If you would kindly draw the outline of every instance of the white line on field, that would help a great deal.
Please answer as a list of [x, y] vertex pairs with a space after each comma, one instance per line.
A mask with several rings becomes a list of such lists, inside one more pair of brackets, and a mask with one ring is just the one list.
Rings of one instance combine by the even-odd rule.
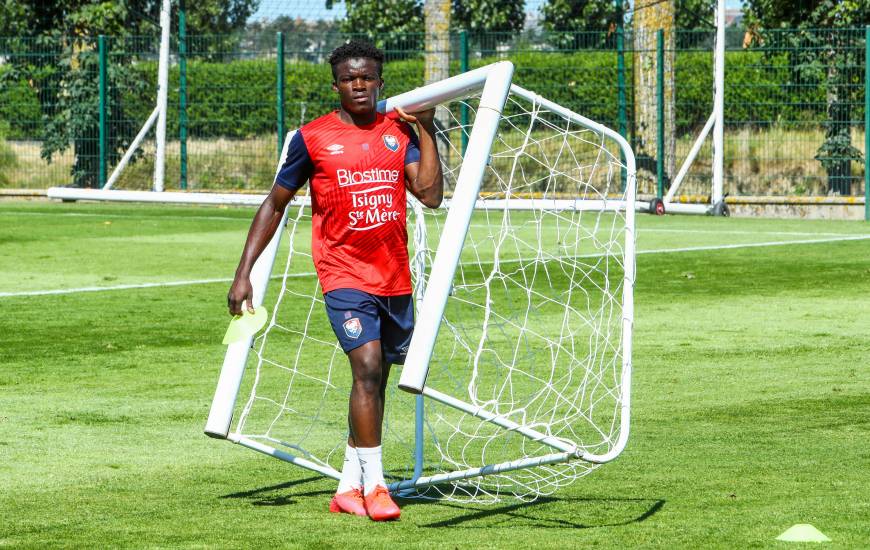
[[870, 235], [864, 235], [859, 235], [845, 236], [821, 239], [791, 240], [793, 241], [773, 241], [754, 243], [744, 243], [725, 245], [715, 245], [675, 248], [643, 250], [638, 250], [636, 254], [647, 254], [670, 253], [700, 251], [733, 249], [776, 246], [799, 244], [809, 244], [845, 241], [866, 240], [870, 239]]
[[207, 220], [230, 221], [242, 221], [250, 223], [251, 217], [215, 216], [217, 215], [192, 215], [188, 216], [174, 215], [152, 215], [132, 214], [110, 213], [101, 214], [89, 213], [67, 212], [58, 213], [42, 212], [18, 211], [20, 212], [4, 212], [3, 215], [32, 216], [69, 217], [76, 217], [99, 218], [105, 219], [112, 218], [135, 219], [145, 219], [162, 220], [166, 219], [175, 220]]
[[640, 228], [637, 233], [698, 233], [728, 235], [774, 235], [797, 236], [818, 236], [845, 237], [859, 235], [855, 233], [812, 232], [765, 231], [733, 230], [699, 230], [688, 228]]
[[[0, 292], [0, 298], [11, 297], [54, 295], [106, 291], [163, 287], [184, 286], [217, 283], [230, 283], [234, 280], [231, 278], [216, 278], [212, 279], [204, 279], [180, 281], [175, 281], [151, 283], [140, 283], [119, 285], [102, 287], [84, 287], [68, 289], [41, 290], [33, 291], [9, 292]], [[287, 278], [301, 278], [315, 276], [315, 272], [288, 274]], [[284, 275], [275, 275], [270, 278], [277, 279], [282, 278]]]
[[[637, 229], [637, 234], [652, 233], [691, 233], [729, 235], [772, 235], [795, 236], [818, 236], [845, 237], [857, 235], [855, 233], [812, 232], [765, 231], [735, 230], [698, 230], [690, 228], [648, 228], [642, 227]], [[483, 224], [469, 224], [473, 228], [489, 228], [494, 226]], [[607, 229], [602, 229], [602, 231], [607, 231]]]
[[[67, 294], [104, 291], [193, 285], [232, 282], [233, 278], [217, 278], [213, 279], [207, 279], [153, 283], [129, 284], [104, 287], [87, 287], [67, 289], [45, 290], [14, 292], [0, 292], [0, 298]], [[642, 250], [638, 250], [636, 254], [651, 254], [674, 253], [764, 247], [806, 244], [827, 243], [845, 241], [870, 240], [870, 235], [866, 234], [819, 239], [813, 239], [786, 241], [773, 241], [754, 243], [745, 243], [725, 245], [716, 245]], [[315, 276], [315, 272], [305, 272], [301, 273], [288, 274], [287, 278], [302, 278]], [[602, 256], [602, 253], [577, 256], [585, 258]], [[283, 275], [273, 275], [272, 279], [281, 278]], [[463, 265], [477, 265], [470, 263], [463, 263]]]
[[[21, 211], [17, 212], [4, 212], [4, 215], [31, 216], [107, 218], [170, 220], [205, 220], [251, 222], [250, 217], [241, 217], [210, 215], [192, 215], [188, 216], [176, 215], [149, 215], [113, 213], [105, 214], [69, 212], [57, 213]], [[687, 228], [639, 228], [637, 233], [690, 233], [732, 235], [773, 235], [796, 236], [851, 236], [857, 234], [851, 233], [779, 231], [722, 230], [710, 230]], [[469, 224], [474, 228], [487, 228], [492, 226], [482, 224]]]

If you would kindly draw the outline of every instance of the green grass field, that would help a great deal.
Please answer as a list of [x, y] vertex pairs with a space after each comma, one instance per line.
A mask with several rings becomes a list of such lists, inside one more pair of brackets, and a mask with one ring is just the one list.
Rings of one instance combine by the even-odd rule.
[[385, 525], [325, 511], [335, 484], [308, 472], [229, 443], [207, 438], [202, 432], [225, 348], [220, 343], [226, 325], [225, 296], [253, 211], [248, 209], [0, 202], [0, 500], [0, 547], [46, 547], [535, 548], [594, 547], [730, 548], [790, 546], [773, 539], [793, 524], [810, 522], [833, 540], [832, 547], [861, 548], [870, 544], [870, 388], [868, 361], [870, 325], [870, 228], [861, 222], [797, 221], [639, 216], [631, 437], [623, 455], [567, 488], [530, 504], [509, 500], [491, 506], [404, 500], [402, 521]]

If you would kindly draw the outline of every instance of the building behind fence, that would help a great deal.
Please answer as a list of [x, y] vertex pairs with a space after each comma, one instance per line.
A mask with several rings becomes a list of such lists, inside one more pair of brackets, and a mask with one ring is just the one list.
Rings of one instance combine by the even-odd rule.
[[[865, 88], [866, 30], [810, 31], [774, 31], [745, 45], [743, 34], [727, 38], [725, 108], [725, 193], [734, 196], [852, 196], [865, 194]], [[267, 189], [271, 184], [282, 134], [337, 107], [325, 58], [348, 35], [313, 33], [174, 37], [170, 85], [166, 189]], [[41, 188], [56, 185], [100, 186], [154, 107], [156, 97], [158, 37], [0, 38], [0, 187]], [[642, 110], [661, 116], [666, 106], [662, 94], [638, 94], [639, 86], [658, 86], [658, 82], [639, 82], [634, 73], [638, 61], [673, 56], [673, 129], [670, 142], [677, 169], [709, 116], [713, 101], [713, 31], [676, 31], [673, 51], [637, 51], [634, 37], [595, 33], [451, 34], [451, 75], [504, 58], [516, 64], [515, 83], [627, 134], [639, 154], [641, 193], [651, 194], [673, 177], [673, 163], [657, 171], [656, 151], [664, 150], [639, 141], [645, 131], [638, 126]], [[392, 40], [386, 47], [385, 96], [423, 85], [422, 35], [411, 35]], [[140, 190], [151, 186], [154, 144], [148, 141], [115, 187]], [[680, 192], [709, 195], [712, 156], [708, 139]], [[653, 104], [640, 105], [635, 97], [652, 97]], [[668, 138], [658, 131], [656, 141]]]

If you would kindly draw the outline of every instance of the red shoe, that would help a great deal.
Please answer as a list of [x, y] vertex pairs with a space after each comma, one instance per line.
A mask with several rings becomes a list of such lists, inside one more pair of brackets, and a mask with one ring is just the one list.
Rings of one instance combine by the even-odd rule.
[[377, 485], [372, 492], [364, 496], [365, 507], [369, 517], [375, 521], [383, 521], [397, 519], [400, 517], [400, 509], [391, 498], [388, 489], [381, 485]]
[[335, 494], [329, 504], [329, 511], [333, 513], [340, 513], [342, 512], [360, 516], [366, 516], [367, 514], [362, 493], [359, 489], [350, 489], [352, 490], [339, 494]]

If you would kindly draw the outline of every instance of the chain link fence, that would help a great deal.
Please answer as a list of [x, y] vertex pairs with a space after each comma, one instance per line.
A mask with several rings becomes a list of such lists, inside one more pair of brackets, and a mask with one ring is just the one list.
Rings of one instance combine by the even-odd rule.
[[[864, 194], [865, 88], [866, 30], [820, 30], [806, 31], [778, 30], [758, 37], [729, 32], [726, 43], [725, 136], [725, 192], [733, 196], [795, 196], [860, 195]], [[337, 107], [326, 56], [350, 36], [331, 31], [311, 33], [173, 37], [170, 76], [166, 188], [200, 190], [266, 190], [271, 184], [282, 134]], [[515, 83], [627, 134], [638, 155], [641, 193], [650, 194], [667, 187], [711, 113], [713, 102], [713, 31], [679, 31], [661, 41], [631, 33], [550, 33], [528, 31], [510, 34], [451, 34], [449, 42], [451, 75], [504, 58], [516, 64]], [[54, 185], [101, 186], [155, 107], [159, 38], [149, 36], [117, 38], [0, 38], [0, 186], [11, 188], [43, 188]], [[424, 84], [423, 35], [392, 36], [376, 41], [386, 50], [385, 96], [398, 93]], [[153, 179], [154, 141], [147, 138], [116, 184], [117, 189], [148, 189]], [[712, 151], [708, 137], [680, 192], [708, 196], [710, 189]]]

